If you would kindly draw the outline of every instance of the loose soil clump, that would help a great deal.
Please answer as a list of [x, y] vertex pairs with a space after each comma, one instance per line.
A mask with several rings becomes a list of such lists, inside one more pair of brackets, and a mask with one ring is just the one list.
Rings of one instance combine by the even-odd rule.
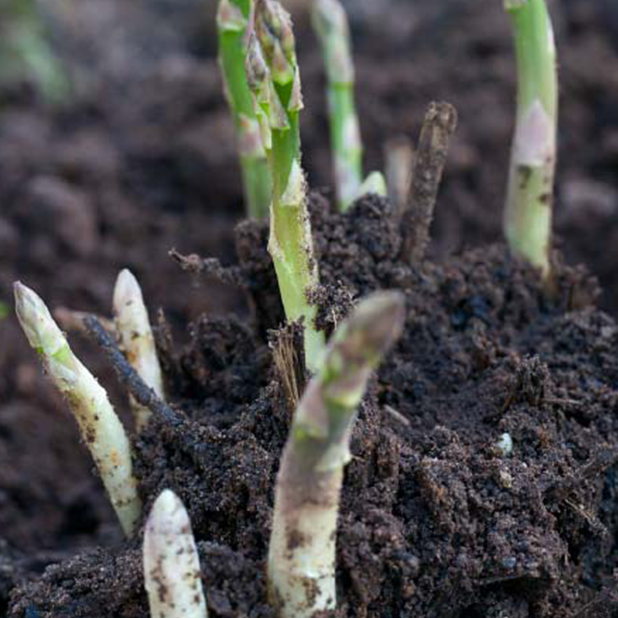
[[[392, 207], [377, 196], [362, 199], [346, 214], [333, 214], [325, 196], [315, 195], [311, 202], [312, 221], [321, 270], [320, 319], [328, 329], [339, 321], [357, 298], [377, 289], [399, 288], [406, 293], [408, 315], [404, 337], [377, 376], [362, 406], [352, 441], [353, 460], [346, 471], [338, 538], [339, 616], [388, 618], [398, 616], [553, 616], [559, 613], [596, 615], [613, 604], [609, 591], [618, 562], [617, 435], [618, 328], [612, 319], [594, 307], [597, 285], [584, 271], [564, 266], [556, 255], [554, 284], [547, 290], [534, 271], [510, 257], [502, 245], [467, 252], [442, 264], [408, 265], [400, 259], [401, 239]], [[191, 328], [191, 341], [183, 346], [161, 346], [172, 402], [185, 420], [177, 427], [158, 417], [135, 442], [137, 471], [146, 509], [163, 488], [175, 490], [187, 506], [200, 550], [207, 596], [213, 616], [274, 616], [266, 601], [264, 569], [276, 471], [293, 410], [271, 352], [283, 338], [274, 332], [282, 317], [263, 224], [242, 223], [237, 234], [239, 266], [234, 276], [244, 285], [256, 310], [250, 327], [233, 318], [201, 317]], [[10, 616], [148, 616], [142, 585], [139, 539], [130, 542], [86, 553], [48, 568], [42, 576], [20, 585], [11, 596]]]

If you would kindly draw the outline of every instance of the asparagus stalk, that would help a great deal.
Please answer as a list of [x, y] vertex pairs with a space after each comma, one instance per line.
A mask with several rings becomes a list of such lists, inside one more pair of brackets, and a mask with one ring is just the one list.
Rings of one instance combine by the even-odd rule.
[[335, 541], [338, 507], [344, 467], [350, 459], [349, 442], [359, 403], [364, 395], [369, 377], [401, 332], [405, 314], [403, 295], [392, 292], [375, 294], [363, 301], [337, 330], [328, 347], [319, 372], [309, 384], [298, 406], [282, 458], [276, 488], [274, 515], [269, 551], [268, 576], [271, 597], [282, 618], [310, 618], [315, 612], [334, 609], [336, 605], [335, 584]]
[[208, 614], [203, 588], [200, 579], [201, 570], [196, 546], [187, 512], [180, 499], [170, 490], [166, 489], [158, 497], [154, 503], [145, 527], [143, 550], [143, 557], [145, 585], [148, 595], [151, 618], [207, 618]]
[[31, 345], [39, 354], [46, 370], [57, 387], [65, 396], [78, 423], [81, 435], [91, 453], [124, 532], [128, 537], [133, 533], [141, 514], [141, 501], [137, 492], [137, 484], [132, 472], [132, 465], [130, 443], [122, 425], [109, 401], [107, 394], [94, 377], [73, 353], [64, 336], [54, 321], [44, 303], [32, 290], [18, 282], [14, 286], [16, 313], [23, 330]]
[[[130, 363], [147, 385], [153, 389], [159, 398], [164, 399], [163, 379], [150, 322], [140, 286], [133, 274], [129, 270], [125, 269], [120, 272], [114, 290], [113, 303], [117, 333], [121, 345]], [[131, 398], [131, 403], [137, 430], [141, 431], [146, 427], [151, 415], [151, 411]]]
[[220, 0], [217, 15], [219, 61], [224, 81], [226, 94], [235, 124], [245, 197], [250, 215], [256, 218], [267, 218], [272, 194], [270, 173], [266, 156], [261, 140], [259, 125], [255, 115], [252, 97], [247, 81], [245, 69], [246, 41], [246, 29], [252, 8], [253, 0]]
[[40, 5], [36, 0], [4, 0], [0, 5], [0, 86], [24, 78], [29, 78], [48, 102], [54, 104], [61, 104], [70, 94], [70, 83], [61, 62], [54, 53], [47, 39], [47, 33]]
[[331, 148], [333, 152], [336, 188], [340, 209], [345, 210], [358, 195], [359, 189], [363, 181], [362, 160], [362, 143], [354, 95], [355, 75], [347, 15], [339, 0], [314, 0], [312, 11], [313, 26], [322, 47], [327, 79], [327, 96], [329, 112]]
[[317, 330], [315, 323], [316, 308], [309, 296], [319, 283], [317, 262], [314, 256], [312, 235], [307, 205], [306, 186], [301, 164], [299, 113], [302, 107], [299, 71], [296, 58], [294, 37], [289, 15], [276, 0], [257, 0], [255, 6], [255, 18], [247, 52], [246, 65], [249, 84], [253, 94], [256, 112], [260, 124], [263, 144], [267, 153], [273, 181], [273, 192], [271, 208], [269, 250], [274, 263], [281, 295], [287, 318], [291, 321], [304, 319], [304, 343], [306, 365], [312, 371], [316, 371], [324, 346], [324, 334]]
[[505, 8], [511, 17], [514, 34], [518, 78], [517, 115], [515, 133], [513, 141], [504, 222], [505, 235], [512, 251], [540, 269], [544, 277], [548, 277], [550, 270], [549, 256], [551, 233], [553, 190], [556, 156], [558, 103], [556, 52], [552, 27], [545, 0], [505, 0]]

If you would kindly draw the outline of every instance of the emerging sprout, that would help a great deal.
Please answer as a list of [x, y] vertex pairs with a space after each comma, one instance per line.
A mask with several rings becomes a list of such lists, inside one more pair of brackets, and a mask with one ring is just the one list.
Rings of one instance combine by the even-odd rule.
[[398, 213], [401, 214], [408, 205], [410, 198], [410, 192], [412, 181], [412, 173], [415, 157], [414, 148], [412, 142], [404, 136], [401, 136], [388, 141], [385, 147], [386, 175], [389, 201], [396, 207]]
[[29, 288], [17, 282], [14, 286], [16, 314], [30, 344], [39, 354], [46, 370], [57, 387], [65, 396], [78, 423], [81, 435], [91, 453], [124, 532], [128, 536], [132, 534], [141, 514], [141, 502], [137, 492], [137, 484], [132, 472], [130, 443], [122, 425], [109, 401], [107, 394], [94, 377], [72, 352], [63, 334], [55, 323], [43, 301]]
[[[117, 334], [121, 345], [130, 363], [147, 385], [153, 389], [159, 398], [163, 398], [163, 379], [152, 331], [139, 283], [129, 270], [125, 269], [120, 272], [114, 289], [113, 304]], [[141, 431], [147, 424], [151, 414], [149, 410], [132, 399], [131, 402], [137, 430]]]
[[314, 0], [312, 12], [313, 26], [322, 46], [328, 86], [327, 91], [332, 151], [334, 159], [335, 181], [340, 208], [344, 211], [357, 196], [362, 182], [362, 143], [354, 96], [355, 73], [352, 56], [348, 20], [344, 9], [338, 0]]
[[512, 251], [540, 269], [544, 277], [548, 277], [550, 270], [549, 258], [551, 231], [554, 174], [556, 162], [557, 123], [558, 107], [556, 52], [552, 27], [545, 0], [505, 0], [505, 8], [511, 16], [514, 34], [518, 79], [517, 112], [516, 126], [513, 141], [504, 222], [505, 235]]
[[197, 550], [188, 515], [184, 506], [178, 497], [170, 490], [166, 489], [158, 497], [154, 503], [145, 526], [143, 549], [143, 555], [145, 586], [148, 594], [151, 618], [207, 618], [208, 613], [201, 580], [201, 573]]
[[324, 346], [324, 335], [315, 327], [316, 307], [309, 299], [309, 294], [318, 284], [318, 270], [313, 251], [313, 243], [308, 211], [305, 181], [301, 163], [299, 113], [302, 108], [300, 77], [295, 50], [295, 42], [289, 15], [276, 0], [257, 0], [255, 4], [255, 23], [248, 46], [246, 64], [248, 79], [254, 98], [256, 112], [261, 128], [263, 144], [268, 156], [273, 182], [273, 198], [271, 208], [269, 250], [273, 260], [286, 316], [292, 322], [304, 318], [306, 364], [311, 371], [316, 371]]
[[255, 114], [251, 92], [248, 85], [245, 71], [246, 39], [247, 24], [252, 10], [253, 0], [220, 0], [217, 15], [219, 61], [225, 84], [225, 91], [235, 124], [245, 197], [249, 214], [257, 218], [264, 218], [268, 216], [272, 192], [270, 174], [267, 160], [260, 136], [260, 129]]
[[319, 611], [334, 609], [336, 605], [335, 584], [335, 539], [339, 500], [344, 467], [350, 459], [349, 442], [360, 401], [364, 395], [369, 377], [401, 333], [405, 314], [404, 298], [399, 292], [374, 294], [362, 302], [336, 331], [328, 347], [318, 374], [310, 382], [297, 408], [282, 459], [276, 487], [275, 506], [268, 561], [268, 577], [272, 602], [278, 606], [282, 618], [309, 618]]
[[70, 84], [63, 66], [49, 45], [46, 29], [41, 11], [41, 5], [35, 0], [3, 0], [0, 4], [0, 84], [4, 84], [28, 79], [36, 86], [46, 100], [51, 103], [62, 103], [70, 93]]

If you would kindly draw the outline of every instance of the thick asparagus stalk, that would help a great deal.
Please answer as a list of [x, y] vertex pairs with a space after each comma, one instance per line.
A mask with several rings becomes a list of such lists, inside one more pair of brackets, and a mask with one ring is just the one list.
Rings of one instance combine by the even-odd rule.
[[[129, 270], [124, 269], [119, 274], [114, 291], [113, 304], [117, 333], [122, 347], [130, 363], [147, 385], [153, 389], [158, 397], [163, 399], [163, 378], [150, 323], [139, 283]], [[151, 414], [149, 410], [132, 399], [131, 402], [137, 430], [141, 431], [147, 424]]]
[[552, 27], [545, 0], [505, 0], [505, 8], [511, 16], [514, 34], [518, 78], [517, 117], [512, 149], [504, 224], [506, 238], [514, 253], [521, 256], [540, 269], [545, 277], [549, 275], [550, 267], [549, 257], [551, 234], [553, 188], [556, 156], [558, 102], [556, 52]]
[[57, 387], [65, 396], [78, 423], [81, 435], [91, 453], [124, 532], [129, 536], [133, 532], [141, 514], [141, 502], [137, 492], [137, 484], [132, 472], [132, 465], [130, 443], [122, 425], [110, 403], [107, 394], [94, 377], [72, 352], [63, 334], [55, 323], [43, 301], [30, 289], [18, 282], [14, 284], [15, 302], [17, 316], [30, 344], [39, 354], [46, 370]]
[[261, 140], [259, 125], [255, 115], [251, 92], [248, 86], [245, 68], [246, 44], [246, 29], [252, 8], [253, 0], [220, 0], [217, 17], [219, 56], [219, 60], [224, 80], [226, 94], [232, 113], [236, 130], [238, 150], [243, 180], [244, 192], [249, 214], [257, 218], [264, 218], [268, 216], [272, 193], [270, 173], [266, 156]]
[[362, 144], [354, 94], [355, 74], [352, 56], [348, 20], [344, 9], [338, 0], [314, 0], [312, 11], [313, 26], [322, 46], [327, 79], [327, 95], [329, 111], [331, 147], [334, 159], [335, 179], [338, 199], [341, 210], [345, 210], [356, 197], [363, 180], [362, 161]]
[[329, 345], [319, 372], [309, 384], [297, 409], [283, 454], [276, 489], [274, 517], [269, 549], [268, 574], [271, 597], [283, 618], [309, 618], [316, 612], [335, 608], [335, 539], [339, 499], [344, 467], [350, 459], [349, 442], [357, 411], [371, 373], [401, 333], [405, 314], [403, 295], [396, 293], [378, 293], [364, 300], [338, 329]]
[[302, 107], [300, 79], [295, 50], [295, 43], [289, 15], [276, 0], [257, 0], [255, 4], [255, 18], [254, 29], [248, 45], [246, 64], [250, 87], [254, 97], [256, 111], [261, 128], [263, 142], [269, 161], [273, 183], [273, 197], [271, 209], [269, 251], [273, 259], [286, 316], [291, 321], [304, 319], [305, 356], [308, 369], [316, 371], [324, 346], [324, 336], [315, 326], [316, 308], [309, 298], [310, 293], [318, 284], [318, 266], [314, 256], [310, 222], [307, 209], [305, 180], [301, 165], [299, 114]]
[[200, 576], [201, 572], [197, 550], [188, 515], [184, 506], [178, 497], [170, 490], [165, 489], [158, 497], [154, 503], [145, 527], [143, 549], [143, 556], [145, 585], [148, 595], [151, 618], [207, 618], [208, 613]]

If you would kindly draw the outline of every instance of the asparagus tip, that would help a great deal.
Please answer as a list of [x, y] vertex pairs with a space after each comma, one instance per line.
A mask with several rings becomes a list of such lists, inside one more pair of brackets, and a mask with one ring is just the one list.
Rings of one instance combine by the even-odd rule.
[[143, 558], [145, 586], [148, 593], [151, 616], [170, 618], [207, 618], [208, 614], [203, 588], [200, 580], [201, 574], [197, 550], [188, 514], [181, 500], [170, 489], [165, 489], [154, 502], [145, 527], [143, 550]]
[[119, 274], [114, 288], [113, 301], [114, 306], [117, 307], [123, 306], [131, 303], [136, 298], [141, 297], [141, 289], [135, 277], [129, 269], [123, 269]]
[[400, 336], [403, 329], [406, 311], [405, 304], [405, 296], [400, 292], [391, 291], [375, 293], [364, 300], [358, 306], [349, 319], [348, 328], [345, 334], [345, 348], [344, 355], [349, 360], [354, 361], [358, 356], [374, 358], [379, 361], [386, 352]]
[[65, 342], [64, 337], [54, 321], [47, 307], [41, 298], [31, 289], [18, 281], [13, 284], [14, 291], [16, 315], [25, 334], [31, 346], [37, 350], [43, 351], [47, 354], [54, 354]]

